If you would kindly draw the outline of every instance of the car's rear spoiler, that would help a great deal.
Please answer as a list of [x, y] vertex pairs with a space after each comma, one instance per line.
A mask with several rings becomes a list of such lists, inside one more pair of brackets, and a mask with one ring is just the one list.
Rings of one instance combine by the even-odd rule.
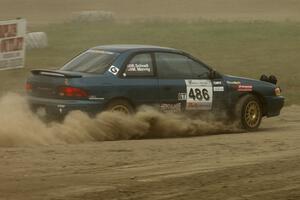
[[79, 78], [83, 76], [76, 74], [74, 74], [66, 72], [51, 70], [35, 69], [36, 70], [31, 70], [31, 72], [33, 75], [37, 75], [52, 76], [56, 77], [73, 78]]

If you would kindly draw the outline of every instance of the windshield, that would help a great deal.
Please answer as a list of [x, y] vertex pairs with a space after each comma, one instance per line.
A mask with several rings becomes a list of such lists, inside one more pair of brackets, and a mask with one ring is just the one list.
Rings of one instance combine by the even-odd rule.
[[89, 73], [98, 73], [103, 74], [106, 70], [108, 66], [112, 64], [113, 60], [115, 59], [118, 54], [116, 53], [98, 50], [89, 50], [85, 52], [76, 57], [62, 67], [61, 70], [64, 71], [82, 72]]

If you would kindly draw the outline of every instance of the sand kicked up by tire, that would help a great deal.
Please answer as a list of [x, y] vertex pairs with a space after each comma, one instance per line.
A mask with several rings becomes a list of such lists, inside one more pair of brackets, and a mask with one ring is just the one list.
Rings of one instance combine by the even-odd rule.
[[228, 127], [218, 122], [209, 122], [198, 119], [192, 119], [187, 117], [182, 114], [166, 113], [162, 113], [150, 107], [143, 107], [135, 115], [124, 115], [119, 113], [105, 112], [98, 114], [95, 118], [91, 118], [86, 114], [79, 111], [75, 111], [69, 114], [62, 123], [53, 122], [49, 123], [43, 122], [36, 114], [32, 113], [27, 103], [25, 98], [17, 94], [10, 93], [0, 98], [0, 147], [19, 146], [45, 145], [58, 144], [70, 144], [94, 141], [125, 140], [131, 139], [152, 138], [184, 137], [223, 133], [229, 131], [233, 131], [233, 127]]

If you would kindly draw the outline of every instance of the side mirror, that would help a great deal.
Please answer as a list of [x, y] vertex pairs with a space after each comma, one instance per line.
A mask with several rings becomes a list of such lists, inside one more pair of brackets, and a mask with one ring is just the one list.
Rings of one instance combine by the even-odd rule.
[[272, 75], [269, 76], [269, 77], [263, 74], [262, 76], [261, 74], [260, 80], [263, 81], [271, 83], [275, 85], [277, 84], [277, 80], [276, 76]]
[[212, 79], [214, 79], [218, 77], [218, 73], [214, 70], [212, 70], [214, 69], [210, 70], [209, 74], [209, 78]]

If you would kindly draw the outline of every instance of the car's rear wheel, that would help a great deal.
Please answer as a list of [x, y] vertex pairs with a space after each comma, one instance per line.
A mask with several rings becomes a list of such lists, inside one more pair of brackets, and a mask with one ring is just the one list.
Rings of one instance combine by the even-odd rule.
[[248, 94], [240, 98], [236, 106], [235, 114], [236, 118], [238, 121], [238, 126], [249, 131], [252, 131], [257, 130], [260, 125], [262, 118], [262, 106], [258, 98], [252, 94]]
[[132, 114], [134, 111], [133, 107], [128, 101], [121, 99], [116, 99], [118, 100], [113, 100], [107, 104], [106, 109], [107, 111], [118, 112], [126, 114]]

